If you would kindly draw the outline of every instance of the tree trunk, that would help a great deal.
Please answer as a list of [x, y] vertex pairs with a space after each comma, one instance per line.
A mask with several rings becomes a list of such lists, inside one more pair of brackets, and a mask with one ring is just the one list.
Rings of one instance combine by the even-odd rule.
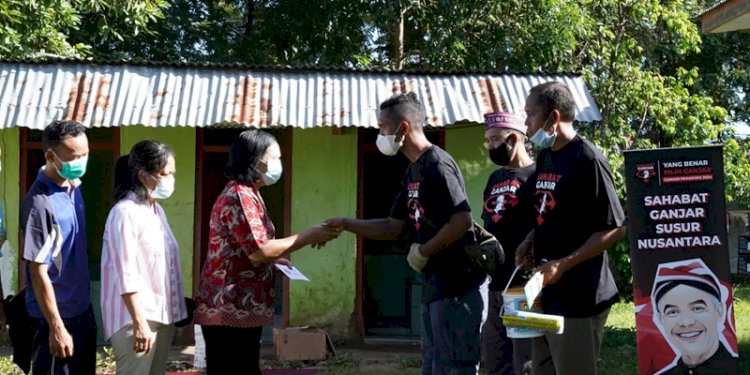
[[397, 70], [403, 70], [404, 50], [404, 23], [405, 9], [401, 6], [401, 2], [399, 0], [399, 22], [398, 29], [397, 60]]
[[395, 69], [399, 70], [403, 69], [404, 51], [404, 44], [405, 14], [407, 9], [403, 8], [402, 0], [399, 0], [394, 13], [394, 17], [392, 19], [392, 30], [396, 30], [391, 35], [391, 52], [389, 56], [394, 63], [393, 65]]
[[254, 23], [255, 13], [255, 6], [253, 0], [247, 0], [246, 5], [246, 22], [244, 28], [244, 33], [245, 37], [250, 37]]

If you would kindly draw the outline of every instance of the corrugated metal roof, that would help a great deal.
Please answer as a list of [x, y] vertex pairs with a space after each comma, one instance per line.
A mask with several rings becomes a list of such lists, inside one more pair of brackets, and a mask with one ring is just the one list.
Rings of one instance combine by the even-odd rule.
[[186, 67], [68, 62], [40, 63], [0, 62], [0, 128], [19, 126], [41, 129], [54, 119], [74, 119], [90, 127], [108, 127], [139, 124], [149, 126], [210, 126], [218, 124], [234, 124], [251, 127], [288, 126], [307, 128], [323, 126], [352, 126], [377, 127], [376, 110], [378, 104], [395, 93], [414, 90], [426, 106], [429, 125], [442, 126], [464, 121], [482, 123], [484, 113], [502, 110], [523, 113], [524, 102], [530, 88], [539, 83], [554, 80], [564, 81], [572, 89], [577, 105], [577, 120], [587, 122], [601, 120], [601, 115], [581, 77], [573, 74], [547, 75], [521, 74], [421, 74], [390, 72], [384, 73], [351, 70], [335, 71], [295, 70], [291, 68], [275, 71], [184, 66]]
[[712, 11], [729, 2], [729, 0], [722, 0], [704, 9], [699, 13], [697, 17], [701, 17], [706, 14]]
[[724, 0], [703, 11], [697, 18], [704, 33], [717, 33], [737, 31], [750, 30], [750, 0]]

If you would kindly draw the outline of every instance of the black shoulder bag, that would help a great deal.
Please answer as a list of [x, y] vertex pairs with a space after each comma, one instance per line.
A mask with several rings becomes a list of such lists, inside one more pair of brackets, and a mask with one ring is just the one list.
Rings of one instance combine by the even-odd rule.
[[473, 241], [469, 241], [464, 245], [464, 249], [472, 265], [476, 268], [484, 271], [488, 273], [493, 273], [505, 260], [504, 250], [498, 240], [488, 231], [473, 220], [472, 230], [473, 234]]

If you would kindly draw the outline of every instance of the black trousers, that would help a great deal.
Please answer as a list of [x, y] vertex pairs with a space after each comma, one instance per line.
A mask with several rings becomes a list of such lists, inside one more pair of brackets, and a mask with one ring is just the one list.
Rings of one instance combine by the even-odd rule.
[[241, 369], [243, 374], [256, 375], [262, 375], [259, 364], [260, 348], [260, 341], [263, 327], [241, 328], [222, 326], [210, 326], [202, 325], [201, 328], [206, 346], [206, 375], [214, 375], [238, 373], [237, 369]]
[[90, 305], [87, 310], [75, 317], [62, 320], [73, 340], [73, 356], [65, 359], [51, 356], [49, 346], [49, 327], [46, 321], [42, 319], [33, 319], [32, 326], [32, 374], [47, 374], [94, 375], [96, 368], [96, 341], [97, 327], [92, 307]]

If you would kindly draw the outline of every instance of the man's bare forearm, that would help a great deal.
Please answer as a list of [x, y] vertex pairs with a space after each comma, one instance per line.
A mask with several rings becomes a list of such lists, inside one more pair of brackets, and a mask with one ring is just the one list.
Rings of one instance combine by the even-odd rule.
[[589, 239], [578, 249], [568, 256], [561, 259], [565, 270], [571, 269], [577, 265], [602, 253], [623, 237], [626, 232], [626, 227], [618, 227], [618, 228], [597, 232], [591, 235]]
[[393, 240], [398, 238], [402, 231], [404, 222], [390, 218], [376, 219], [367, 219], [365, 220], [348, 218], [343, 220], [344, 230], [351, 232], [363, 237], [378, 240]]
[[463, 237], [472, 226], [472, 219], [470, 213], [467, 211], [462, 211], [452, 215], [448, 222], [442, 227], [434, 237], [421, 246], [420, 251], [422, 255], [428, 257], [444, 249]]
[[63, 325], [62, 317], [60, 317], [52, 284], [47, 274], [47, 265], [30, 262], [30, 273], [34, 294], [42, 312], [51, 330]]

